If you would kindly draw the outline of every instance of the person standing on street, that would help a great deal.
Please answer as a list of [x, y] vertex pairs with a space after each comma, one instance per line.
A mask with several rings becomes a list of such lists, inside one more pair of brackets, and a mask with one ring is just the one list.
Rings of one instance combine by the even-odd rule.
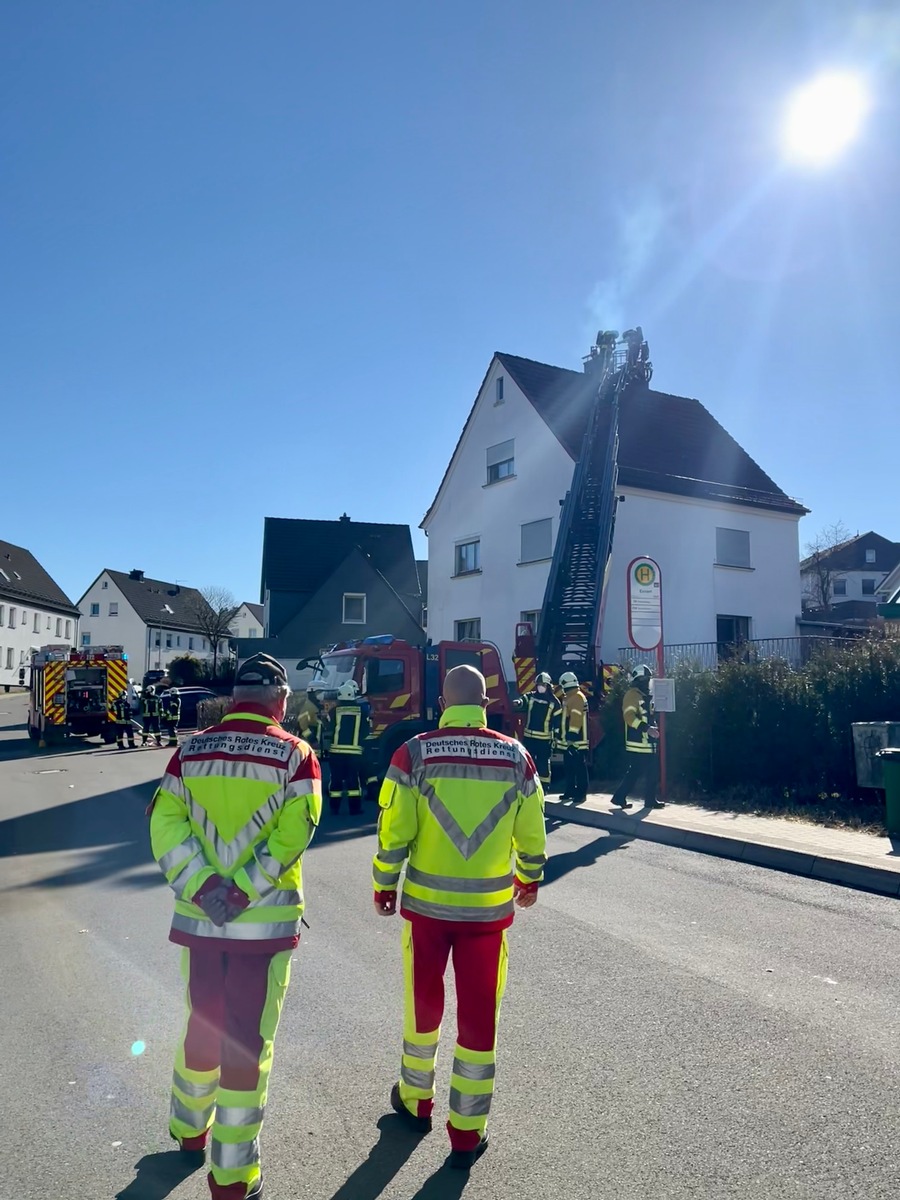
[[515, 707], [525, 713], [522, 741], [536, 765], [540, 782], [546, 792], [551, 780], [551, 755], [554, 738], [557, 734], [561, 708], [552, 688], [552, 680], [549, 674], [542, 672], [537, 676], [535, 689], [516, 700]]
[[191, 1160], [201, 1164], [211, 1131], [209, 1187], [214, 1200], [258, 1200], [263, 1194], [258, 1142], [266, 1103], [275, 1036], [304, 912], [300, 861], [321, 818], [320, 766], [308, 744], [281, 728], [289, 693], [284, 665], [260, 653], [244, 662], [237, 671], [232, 707], [219, 724], [190, 736], [174, 754], [150, 807], [150, 832], [153, 853], [176, 896], [170, 940], [183, 948], [183, 973], [187, 987], [188, 1016], [184, 1040], [176, 1056], [168, 1130]]
[[329, 750], [330, 775], [329, 792], [329, 808], [332, 814], [339, 814], [342, 799], [347, 798], [351, 816], [362, 813], [362, 802], [364, 775], [364, 744], [369, 732], [369, 720], [370, 708], [367, 702], [359, 698], [359, 686], [350, 680], [343, 683], [338, 690], [338, 701], [330, 716], [331, 734]]
[[547, 856], [542, 790], [533, 761], [519, 741], [487, 728], [485, 678], [471, 666], [459, 666], [446, 673], [439, 729], [410, 739], [394, 754], [379, 796], [378, 848], [373, 863], [375, 912], [390, 917], [397, 910], [397, 890], [403, 863], [409, 857], [400, 905], [406, 998], [400, 1078], [391, 1091], [391, 1105], [412, 1130], [423, 1134], [431, 1131], [435, 1084], [435, 1063], [444, 1008], [444, 973], [452, 953], [457, 995], [457, 1039], [453, 1059], [449, 1106], [450, 1167], [469, 1169], [488, 1146], [487, 1126], [494, 1084], [498, 1012], [507, 981], [507, 933], [515, 909], [534, 905]]
[[155, 737], [157, 746], [162, 746], [162, 739], [160, 725], [160, 702], [153, 685], [149, 685], [144, 691], [141, 698], [142, 730], [142, 746], [146, 746], [151, 737]]
[[161, 702], [161, 720], [166, 730], [168, 737], [167, 744], [171, 749], [178, 746], [177, 731], [181, 716], [181, 697], [177, 690], [173, 688], [163, 694]]
[[612, 804], [623, 809], [629, 807], [628, 794], [637, 782], [643, 778], [645, 788], [645, 807], [650, 808], [664, 807], [664, 803], [658, 799], [659, 776], [658, 741], [659, 734], [655, 719], [650, 689], [652, 674], [651, 667], [640, 663], [631, 674], [631, 685], [623, 697], [623, 709], [626, 755], [628, 764], [625, 775], [612, 797]]
[[116, 698], [113, 705], [113, 710], [116, 720], [116, 741], [119, 749], [125, 749], [125, 741], [127, 737], [130, 748], [136, 748], [134, 729], [131, 719], [131, 708], [127, 691], [123, 690]]
[[565, 788], [562, 798], [582, 802], [587, 799], [588, 781], [587, 756], [589, 748], [587, 720], [587, 698], [580, 688], [577, 676], [572, 672], [565, 672], [560, 677], [559, 684], [563, 691], [562, 708], [559, 725], [559, 745], [564, 754]]

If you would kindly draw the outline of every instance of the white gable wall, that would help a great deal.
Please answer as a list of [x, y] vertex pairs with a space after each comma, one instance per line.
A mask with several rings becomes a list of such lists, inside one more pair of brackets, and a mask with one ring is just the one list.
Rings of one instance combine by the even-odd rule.
[[[520, 612], [541, 609], [550, 561], [520, 565], [521, 524], [552, 516], [554, 545], [559, 525], [560, 502], [569, 486], [575, 464], [497, 360], [493, 363], [456, 457], [425, 526], [429, 544], [429, 637], [434, 641], [453, 639], [457, 621], [480, 617], [482, 638], [497, 643], [508, 678], [513, 679], [511, 660]], [[717, 641], [716, 615], [749, 616], [751, 638], [793, 637], [800, 604], [798, 517], [751, 508], [620, 487], [627, 500], [619, 506], [601, 658], [617, 662], [620, 648], [628, 646], [626, 618], [626, 568], [631, 559], [645, 553], [658, 560], [663, 574], [666, 643]], [[750, 532], [751, 570], [715, 566], [717, 526]], [[486, 448], [514, 437], [516, 477], [487, 486]], [[477, 538], [481, 541], [481, 574], [453, 578], [456, 543]], [[495, 405], [497, 375], [504, 375], [504, 404]]]

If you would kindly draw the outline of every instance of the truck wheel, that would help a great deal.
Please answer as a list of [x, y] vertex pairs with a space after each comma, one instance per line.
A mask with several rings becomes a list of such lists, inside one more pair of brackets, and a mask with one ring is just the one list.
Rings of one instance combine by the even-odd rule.
[[116, 736], [115, 732], [107, 728], [102, 731], [101, 734], [102, 740], [105, 745], [113, 744], [116, 740]]
[[40, 736], [40, 732], [34, 725], [28, 724], [28, 735], [31, 740], [35, 741], [39, 740]]

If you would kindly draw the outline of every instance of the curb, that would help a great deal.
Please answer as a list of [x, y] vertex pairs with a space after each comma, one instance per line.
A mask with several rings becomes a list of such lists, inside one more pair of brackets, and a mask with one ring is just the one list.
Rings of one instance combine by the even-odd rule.
[[603, 829], [618, 835], [650, 841], [678, 848], [735, 860], [766, 868], [804, 876], [893, 897], [900, 897], [900, 872], [772, 845], [642, 821], [634, 817], [580, 808], [548, 800], [544, 803], [546, 815], [575, 824]]

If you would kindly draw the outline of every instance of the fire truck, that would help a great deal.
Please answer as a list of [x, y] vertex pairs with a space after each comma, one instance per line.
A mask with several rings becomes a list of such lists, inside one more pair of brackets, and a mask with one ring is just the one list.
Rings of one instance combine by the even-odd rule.
[[419, 733], [436, 728], [440, 717], [438, 699], [446, 672], [459, 665], [471, 665], [485, 675], [488, 698], [488, 726], [508, 734], [515, 733], [516, 721], [498, 647], [488, 642], [443, 642], [418, 646], [389, 635], [375, 635], [356, 641], [336, 644], [317, 659], [298, 662], [297, 669], [317, 668], [309, 685], [330, 708], [341, 684], [354, 680], [371, 708], [371, 732], [366, 749], [367, 760], [383, 775], [395, 750], [405, 741]]
[[528, 623], [517, 624], [513, 662], [519, 694], [532, 690], [537, 671], [549, 671], [555, 680], [563, 671], [573, 671], [590, 698], [588, 729], [592, 749], [602, 737], [596, 709], [616, 670], [598, 660], [597, 653], [601, 640], [618, 502], [619, 413], [632, 394], [647, 387], [652, 375], [648, 345], [639, 326], [621, 335], [612, 331], [600, 331], [585, 361], [585, 371], [597, 381], [585, 437], [569, 490], [561, 506], [560, 525], [536, 630]]
[[127, 657], [122, 646], [99, 646], [75, 650], [66, 645], [48, 645], [32, 651], [28, 721], [28, 735], [43, 745], [64, 740], [72, 736], [100, 736], [107, 745], [115, 740], [116, 732], [113, 705], [116, 698], [128, 686]]

